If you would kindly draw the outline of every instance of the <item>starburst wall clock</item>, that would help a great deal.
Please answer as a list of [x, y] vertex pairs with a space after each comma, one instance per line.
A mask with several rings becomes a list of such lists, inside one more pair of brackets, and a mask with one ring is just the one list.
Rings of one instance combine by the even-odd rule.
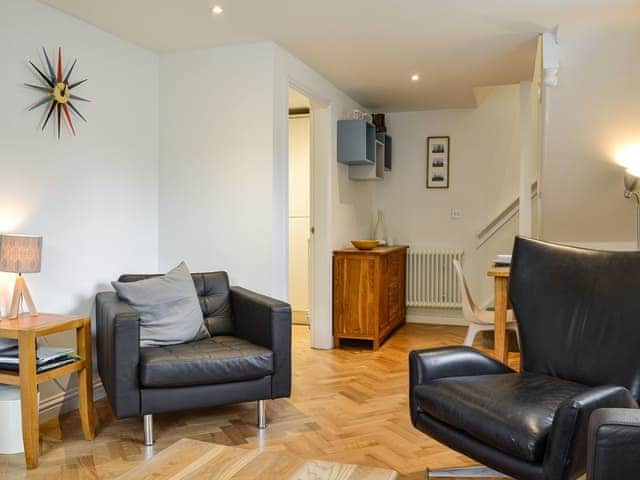
[[76, 133], [72, 118], [73, 114], [86, 122], [86, 118], [80, 112], [73, 101], [82, 102], [90, 102], [88, 99], [75, 95], [72, 90], [86, 82], [88, 79], [72, 82], [70, 77], [77, 62], [76, 58], [63, 76], [62, 48], [58, 48], [57, 65], [57, 71], [55, 71], [45, 48], [42, 47], [46, 64], [47, 75], [31, 61], [28, 61], [43, 84], [37, 85], [25, 83], [25, 85], [36, 90], [44, 92], [45, 96], [29, 107], [30, 111], [46, 104], [46, 114], [42, 123], [42, 131], [47, 126], [55, 110], [57, 123], [57, 135], [59, 140], [61, 133], [61, 124], [64, 119], [74, 137]]

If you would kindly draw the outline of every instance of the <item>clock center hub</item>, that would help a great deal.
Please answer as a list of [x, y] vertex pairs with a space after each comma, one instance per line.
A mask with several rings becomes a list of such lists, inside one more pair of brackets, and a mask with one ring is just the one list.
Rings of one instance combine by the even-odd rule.
[[70, 97], [70, 93], [67, 83], [60, 82], [55, 85], [53, 92], [53, 96], [56, 102], [63, 104], [66, 104]]

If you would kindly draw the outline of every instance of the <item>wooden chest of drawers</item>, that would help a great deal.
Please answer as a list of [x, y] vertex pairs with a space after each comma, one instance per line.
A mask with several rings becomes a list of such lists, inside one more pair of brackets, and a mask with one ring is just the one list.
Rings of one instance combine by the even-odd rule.
[[405, 297], [406, 267], [406, 245], [396, 247], [381, 247], [368, 251], [353, 249], [336, 250], [333, 255], [333, 334], [336, 347], [342, 338], [372, 340], [374, 350], [397, 328], [405, 323], [406, 309]]

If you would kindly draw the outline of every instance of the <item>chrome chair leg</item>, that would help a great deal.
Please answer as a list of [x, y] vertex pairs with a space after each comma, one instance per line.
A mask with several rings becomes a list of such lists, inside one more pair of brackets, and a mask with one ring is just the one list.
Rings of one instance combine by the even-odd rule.
[[259, 429], [265, 429], [266, 427], [266, 401], [264, 400], [258, 400], [257, 403], [257, 425]]
[[144, 446], [151, 446], [154, 444], [153, 427], [153, 414], [144, 415]]
[[474, 466], [470, 467], [465, 467], [442, 469], [435, 469], [433, 470], [427, 469], [425, 473], [425, 480], [437, 478], [509, 478], [508, 476], [484, 466]]

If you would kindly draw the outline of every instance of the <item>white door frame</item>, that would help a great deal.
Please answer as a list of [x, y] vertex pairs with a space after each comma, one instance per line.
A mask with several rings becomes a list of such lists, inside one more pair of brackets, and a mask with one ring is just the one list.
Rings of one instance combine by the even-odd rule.
[[[311, 103], [310, 113], [311, 145], [310, 172], [311, 176], [310, 183], [311, 198], [310, 203], [310, 222], [313, 232], [310, 237], [310, 246], [309, 269], [310, 273], [309, 292], [309, 311], [311, 323], [311, 346], [315, 348], [328, 349], [333, 348], [332, 329], [332, 308], [331, 213], [331, 150], [332, 146], [331, 135], [331, 103], [326, 99], [292, 78], [288, 78], [286, 98], [282, 99], [286, 102], [286, 108], [277, 110], [287, 112], [287, 147], [286, 152], [287, 168], [278, 170], [288, 175], [288, 89], [292, 88], [307, 97]], [[288, 296], [288, 232], [283, 237], [287, 243], [285, 260], [286, 272], [286, 287]], [[288, 220], [288, 193], [285, 214]]]

